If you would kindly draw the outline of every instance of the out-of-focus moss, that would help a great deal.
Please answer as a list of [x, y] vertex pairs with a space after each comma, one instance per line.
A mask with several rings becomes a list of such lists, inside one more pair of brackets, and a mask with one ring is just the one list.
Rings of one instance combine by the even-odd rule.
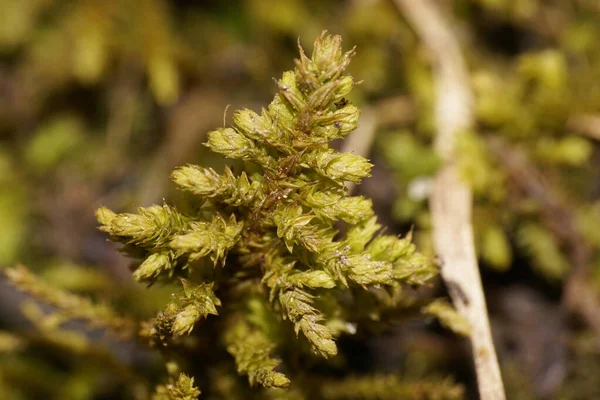
[[83, 139], [83, 126], [82, 121], [73, 115], [66, 115], [64, 116], [58, 116], [41, 126], [39, 130], [28, 144], [25, 150], [25, 159], [32, 169], [39, 173], [46, 173], [67, 157], [71, 156], [75, 152]]
[[57, 260], [54, 262], [49, 262], [45, 269], [41, 272], [41, 276], [47, 281], [55, 286], [67, 290], [88, 293], [97, 293], [106, 291], [114, 284], [106, 274], [96, 269], [81, 266], [67, 260]]
[[25, 186], [20, 182], [16, 164], [14, 160], [7, 151], [0, 147], [0, 219], [2, 226], [0, 230], [0, 264], [8, 264], [16, 262], [25, 243], [25, 237], [27, 230], [28, 224], [27, 190]]
[[431, 148], [419, 142], [414, 135], [407, 131], [392, 133], [381, 137], [379, 143], [379, 149], [386, 158], [391, 167], [397, 170], [402, 174], [402, 178], [408, 183], [414, 178], [421, 177], [433, 176], [437, 170], [440, 164], [439, 158]]
[[49, 4], [50, 0], [35, 0], [24, 2], [17, 0], [6, 0], [0, 3], [0, 53], [6, 51], [11, 51], [17, 46], [30, 39], [30, 36], [39, 16]]
[[513, 254], [512, 253], [512, 249], [508, 237], [501, 227], [497, 225], [490, 225], [481, 233], [481, 242], [478, 247], [480, 250], [481, 256], [485, 262], [496, 269], [505, 271], [511, 266]]

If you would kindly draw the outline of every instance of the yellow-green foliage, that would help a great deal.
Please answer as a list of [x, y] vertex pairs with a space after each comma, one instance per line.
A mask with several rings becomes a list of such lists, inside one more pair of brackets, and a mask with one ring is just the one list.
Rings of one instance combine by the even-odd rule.
[[541, 272], [545, 276], [551, 279], [560, 279], [566, 275], [569, 267], [568, 263], [557, 244], [555, 238], [544, 229], [534, 223], [529, 223], [521, 226], [517, 234], [517, 243], [532, 260], [533, 266]]
[[274, 371], [274, 368], [278, 366], [281, 361], [271, 358], [270, 354], [274, 347], [273, 343], [258, 329], [252, 326], [246, 321], [239, 319], [228, 325], [225, 340], [228, 352], [233, 355], [236, 361], [238, 373], [248, 375], [249, 381], [252, 386], [258, 384], [267, 388], [283, 388], [287, 387], [290, 381], [284, 374]]
[[[85, 84], [97, 83], [107, 72], [108, 67], [114, 59], [124, 56], [131, 57], [145, 67], [149, 80], [149, 86], [158, 102], [166, 104], [174, 102], [179, 94], [179, 76], [176, 66], [176, 50], [167, 3], [160, 0], [143, 0], [135, 4], [125, 1], [120, 1], [109, 4], [96, 0], [83, 0], [60, 6], [51, 1], [41, 0], [30, 1], [25, 5], [17, 1], [9, 0], [0, 5], [0, 51], [10, 51], [32, 39], [32, 32], [40, 35], [28, 49], [32, 64], [40, 67], [38, 73], [58, 80], [54, 84], [74, 79]], [[39, 28], [38, 20], [45, 14], [52, 19], [60, 18], [59, 22], [42, 32], [36, 32]], [[43, 68], [46, 63], [55, 65], [51, 70]], [[47, 63], [51, 57], [54, 63]]]
[[438, 318], [441, 324], [456, 333], [465, 336], [469, 336], [471, 332], [471, 328], [469, 324], [462, 315], [457, 312], [448, 302], [442, 299], [438, 299], [427, 305], [423, 310], [424, 313], [429, 314]]
[[24, 340], [17, 335], [6, 332], [0, 332], [0, 353], [15, 351], [23, 347], [24, 345]]
[[173, 379], [167, 384], [157, 386], [156, 390], [150, 400], [192, 400], [197, 399], [201, 392], [194, 385], [194, 379], [182, 373], [180, 373], [177, 379]]
[[19, 184], [19, 176], [15, 171], [15, 164], [11, 156], [0, 147], [0, 219], [3, 227], [0, 231], [0, 264], [6, 264], [16, 262], [21, 249], [27, 228], [26, 224], [26, 220], [28, 216], [28, 209], [26, 201], [27, 193], [26, 188]]
[[[371, 164], [361, 156], [339, 152], [328, 146], [328, 141], [343, 138], [356, 127], [360, 110], [345, 99], [354, 85], [353, 78], [343, 73], [355, 51], [342, 52], [340, 37], [323, 34], [316, 40], [310, 59], [301, 48], [295, 70], [286, 72], [278, 82], [279, 92], [270, 105], [259, 113], [241, 109], [234, 114], [234, 125], [209, 132], [207, 146], [214, 152], [247, 162], [248, 169], [237, 174], [227, 167], [222, 175], [211, 168], [192, 165], [177, 168], [171, 176], [181, 189], [197, 196], [197, 213], [187, 213], [167, 205], [139, 208], [136, 214], [118, 214], [102, 207], [96, 213], [102, 229], [114, 240], [124, 244], [123, 251], [143, 259], [132, 274], [136, 280], [149, 283], [181, 280], [184, 289], [158, 316], [144, 326], [141, 334], [160, 346], [166, 346], [191, 333], [195, 325], [212, 314], [229, 321], [221, 335], [227, 351], [234, 357], [239, 373], [247, 375], [251, 385], [267, 387], [286, 387], [290, 380], [283, 374], [272, 370], [280, 363], [270, 355], [283, 345], [278, 337], [267, 334], [274, 329], [257, 322], [244, 304], [257, 296], [268, 308], [271, 324], [290, 324], [296, 335], [302, 334], [315, 355], [325, 358], [335, 356], [338, 350], [335, 340], [352, 321], [352, 313], [340, 313], [345, 307], [355, 307], [341, 300], [352, 290], [369, 289], [383, 291], [396, 288], [402, 283], [421, 285], [438, 273], [433, 264], [417, 252], [410, 240], [381, 234], [370, 201], [360, 196], [349, 196], [344, 182], [359, 182], [369, 175]], [[343, 222], [347, 228], [346, 236], [337, 239], [336, 222]]]
[[74, 153], [81, 141], [83, 128], [80, 120], [73, 116], [66, 115], [58, 117], [44, 125], [40, 129], [29, 143], [25, 151], [25, 158], [27, 162], [33, 170], [39, 173], [46, 173], [53, 168], [68, 155]]

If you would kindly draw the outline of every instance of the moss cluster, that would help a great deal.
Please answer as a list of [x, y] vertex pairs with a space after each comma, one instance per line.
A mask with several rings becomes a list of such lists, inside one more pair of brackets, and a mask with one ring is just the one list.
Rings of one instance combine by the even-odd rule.
[[[239, 373], [247, 375], [251, 385], [281, 388], [289, 386], [288, 376], [274, 370], [280, 362], [272, 355], [281, 347], [287, 323], [307, 342], [315, 355], [326, 358], [338, 354], [335, 339], [344, 332], [353, 333], [355, 320], [351, 312], [355, 306], [352, 294], [356, 290], [397, 292], [401, 284], [421, 285], [437, 274], [437, 268], [416, 250], [410, 239], [381, 234], [370, 200], [360, 196], [350, 196], [344, 184], [350, 182], [358, 183], [369, 175], [371, 164], [362, 156], [338, 151], [328, 145], [330, 141], [344, 137], [358, 125], [359, 109], [345, 99], [355, 83], [353, 78], [343, 73], [355, 51], [343, 52], [340, 37], [323, 34], [315, 41], [312, 56], [308, 57], [301, 48], [295, 69], [284, 73], [277, 83], [279, 91], [269, 106], [258, 113], [245, 109], [234, 113], [234, 125], [209, 132], [207, 146], [215, 153], [246, 162], [245, 169], [237, 174], [227, 167], [221, 175], [211, 168], [189, 165], [177, 168], [171, 177], [181, 189], [195, 195], [193, 211], [181, 211], [168, 205], [140, 208], [136, 214], [117, 214], [103, 207], [96, 212], [102, 229], [114, 240], [124, 244], [123, 251], [142, 259], [133, 272], [134, 279], [147, 283], [180, 281], [183, 289], [156, 318], [144, 325], [142, 334], [155, 344], [164, 347], [178, 342], [212, 314], [226, 322], [226, 328], [210, 340], [223, 342], [235, 361]], [[343, 223], [345, 235], [339, 235], [337, 223]], [[373, 317], [377, 309], [368, 311]]]

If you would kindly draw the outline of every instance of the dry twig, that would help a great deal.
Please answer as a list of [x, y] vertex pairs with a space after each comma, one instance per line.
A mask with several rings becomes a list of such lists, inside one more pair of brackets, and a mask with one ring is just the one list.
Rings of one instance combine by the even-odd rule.
[[484, 400], [500, 400], [505, 398], [503, 385], [492, 339], [474, 245], [471, 219], [472, 205], [472, 193], [468, 185], [461, 180], [456, 165], [455, 141], [458, 134], [472, 125], [473, 117], [473, 98], [469, 85], [468, 72], [457, 39], [438, 10], [434, 2], [430, 0], [394, 0], [429, 51], [432, 60], [436, 91], [436, 121], [437, 129], [435, 146], [444, 163], [436, 178], [430, 201], [433, 226], [434, 245], [443, 262], [442, 275], [456, 308], [470, 322], [472, 329], [471, 339], [480, 397]]

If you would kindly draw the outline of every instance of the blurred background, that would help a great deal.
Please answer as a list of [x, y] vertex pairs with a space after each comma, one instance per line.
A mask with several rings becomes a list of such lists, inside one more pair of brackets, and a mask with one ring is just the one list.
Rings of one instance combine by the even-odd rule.
[[[298, 40], [308, 50], [323, 29], [343, 36], [346, 49], [358, 47], [349, 71], [360, 83], [349, 98], [363, 110], [358, 129], [343, 146], [369, 157], [375, 165], [372, 177], [356, 190], [373, 199], [377, 214], [392, 233], [405, 234], [413, 227], [418, 247], [431, 255], [430, 220], [426, 199], [439, 162], [432, 149], [434, 97], [429, 55], [392, 0], [241, 0], [237, 1], [99, 0], [0, 0], [0, 265], [25, 264], [50, 283], [116, 305], [126, 313], [142, 318], [151, 316], [166, 303], [170, 288], [152, 287], [153, 295], [140, 297], [145, 288], [133, 283], [127, 262], [97, 229], [93, 211], [103, 204], [119, 212], [164, 202], [176, 202], [179, 196], [168, 178], [173, 167], [186, 163], [219, 165], [202, 144], [207, 132], [230, 121], [233, 110], [243, 107], [258, 110], [269, 103], [277, 89], [273, 79], [293, 66]], [[600, 214], [600, 2], [593, 0], [440, 0], [439, 4], [459, 36], [471, 73], [471, 82], [476, 98], [477, 127], [460, 139], [461, 171], [475, 192], [474, 228], [491, 318], [509, 399], [600, 399]], [[87, 357], [68, 356], [30, 344], [24, 347], [11, 332], [30, 332], [30, 323], [18, 308], [24, 297], [0, 281], [0, 393], [11, 393], [7, 399], [51, 398], [62, 399], [134, 398], [135, 390], [125, 395], [118, 378], [106, 375], [106, 366]], [[403, 370], [417, 378], [433, 372], [454, 377], [469, 395], [475, 388], [467, 345], [429, 321], [412, 323], [399, 325], [365, 343], [351, 343], [346, 351], [358, 354], [353, 368], [360, 373]], [[153, 356], [121, 345], [120, 357], [130, 363], [149, 364]], [[432, 290], [443, 296], [444, 289], [438, 282]]]

